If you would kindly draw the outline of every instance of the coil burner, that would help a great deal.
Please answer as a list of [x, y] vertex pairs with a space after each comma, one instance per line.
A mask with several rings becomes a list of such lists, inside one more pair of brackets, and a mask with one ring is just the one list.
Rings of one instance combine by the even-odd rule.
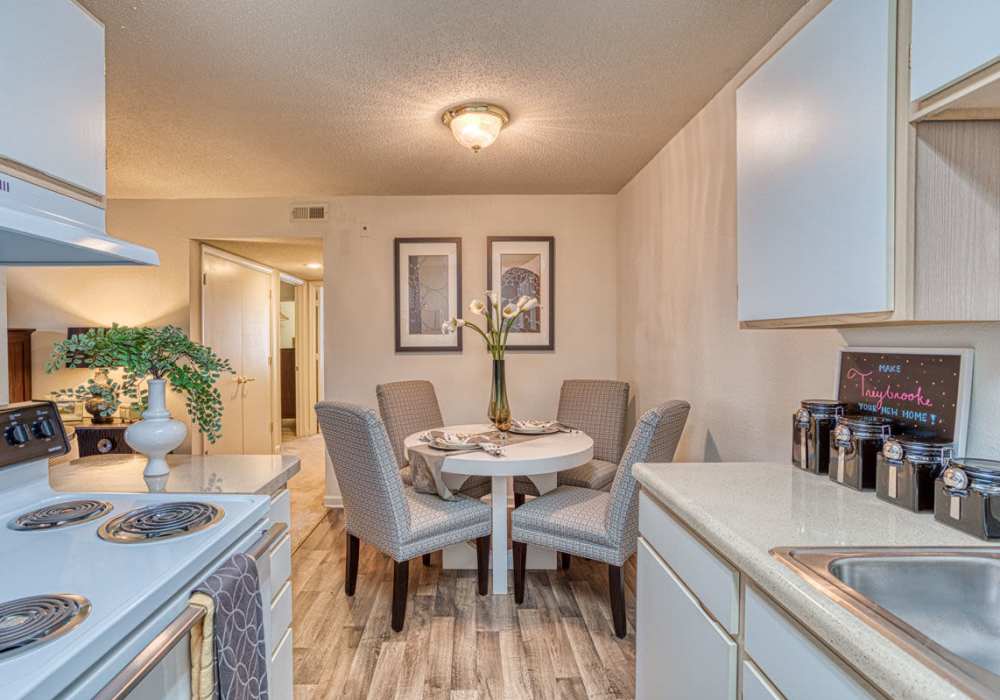
[[0, 659], [61, 636], [86, 619], [91, 609], [91, 603], [84, 597], [68, 594], [50, 594], [22, 598], [0, 603]]
[[112, 505], [106, 502], [88, 499], [63, 501], [23, 514], [12, 520], [8, 524], [9, 529], [26, 531], [51, 529], [80, 524], [101, 517], [112, 510]]
[[219, 521], [225, 513], [222, 509], [210, 504], [191, 501], [182, 501], [169, 503], [157, 504], [136, 509], [106, 522], [99, 528], [98, 533], [102, 539], [113, 542], [130, 543], [155, 541], [185, 535], [207, 528]]

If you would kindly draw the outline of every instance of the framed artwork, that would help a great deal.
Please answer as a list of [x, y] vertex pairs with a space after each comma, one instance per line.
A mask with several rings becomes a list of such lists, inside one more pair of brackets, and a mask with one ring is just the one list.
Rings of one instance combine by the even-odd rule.
[[508, 350], [541, 351], [554, 351], [555, 317], [554, 295], [555, 285], [555, 262], [554, 237], [495, 236], [487, 238], [487, 288], [500, 293], [503, 304], [514, 302], [521, 296], [536, 297], [540, 305], [518, 317], [508, 337]]
[[397, 352], [437, 352], [462, 350], [462, 331], [445, 334], [441, 326], [453, 317], [461, 317], [461, 238], [396, 238], [394, 242], [395, 298], [395, 348]]

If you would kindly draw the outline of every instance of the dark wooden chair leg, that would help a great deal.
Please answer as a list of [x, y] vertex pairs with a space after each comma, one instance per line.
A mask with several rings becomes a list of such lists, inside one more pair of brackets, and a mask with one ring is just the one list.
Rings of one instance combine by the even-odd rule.
[[490, 534], [476, 539], [477, 557], [477, 573], [478, 595], [484, 596], [488, 593], [489, 571]]
[[612, 617], [615, 635], [619, 638], [625, 638], [627, 631], [624, 586], [622, 568], [618, 566], [609, 565], [609, 588]]
[[345, 592], [347, 596], [353, 596], [355, 592], [358, 572], [359, 548], [359, 539], [351, 534], [347, 532], [347, 549], [346, 564], [345, 587]]
[[431, 553], [427, 553], [422, 556], [422, 565], [429, 568], [432, 564]]
[[521, 542], [513, 541], [512, 545], [513, 549], [514, 582], [515, 602], [519, 604], [523, 603], [525, 590], [526, 560], [527, 544]]
[[408, 586], [409, 564], [408, 560], [401, 562], [394, 562], [393, 587], [393, 594], [391, 624], [392, 629], [396, 632], [400, 632], [404, 625], [406, 611]]
[[526, 499], [526, 495], [522, 493], [514, 493], [514, 501], [515, 507], [519, 507], [525, 504]]
[[570, 567], [571, 555], [567, 553], [559, 552], [558, 559], [559, 557], [559, 568], [564, 571], [568, 571]]

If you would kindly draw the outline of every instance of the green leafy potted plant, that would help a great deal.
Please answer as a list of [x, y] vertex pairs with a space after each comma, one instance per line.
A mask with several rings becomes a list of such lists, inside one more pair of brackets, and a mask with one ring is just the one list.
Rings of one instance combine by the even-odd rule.
[[55, 345], [46, 370], [51, 373], [63, 367], [90, 368], [107, 371], [122, 370], [121, 393], [143, 408], [142, 420], [129, 426], [125, 435], [126, 443], [149, 459], [143, 474], [148, 477], [163, 476], [170, 473], [164, 456], [183, 442], [187, 432], [186, 424], [172, 418], [165, 405], [165, 391], [168, 381], [172, 390], [183, 395], [187, 412], [192, 422], [211, 443], [221, 436], [222, 397], [215, 385], [222, 374], [234, 372], [229, 361], [216, 355], [210, 348], [190, 340], [180, 328], [169, 326], [158, 328], [120, 326], [116, 324], [107, 329], [99, 328], [75, 335]]

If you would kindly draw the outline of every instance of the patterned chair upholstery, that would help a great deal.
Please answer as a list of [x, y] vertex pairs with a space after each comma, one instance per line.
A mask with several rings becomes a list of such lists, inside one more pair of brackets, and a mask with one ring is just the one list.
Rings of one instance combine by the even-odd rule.
[[[607, 490], [615, 477], [624, 447], [624, 437], [629, 391], [628, 382], [605, 380], [567, 380], [562, 383], [557, 418], [563, 424], [583, 431], [594, 440], [594, 458], [586, 464], [558, 473], [558, 484], [595, 489]], [[525, 477], [517, 477], [513, 483], [518, 505], [522, 504], [524, 495], [538, 496], [538, 492], [533, 483]]]
[[435, 551], [449, 545], [476, 539], [480, 557], [480, 594], [485, 594], [486, 573], [485, 565], [491, 528], [491, 508], [477, 499], [462, 497], [455, 501], [445, 501], [432, 494], [416, 493], [412, 488], [403, 484], [385, 427], [374, 410], [342, 402], [319, 402], [315, 408], [318, 420], [342, 495], [348, 542], [347, 574], [345, 585], [348, 595], [353, 595], [357, 577], [358, 539], [363, 540], [388, 555], [396, 562], [394, 576], [393, 629], [400, 631], [405, 614], [406, 588], [409, 559]]
[[[404, 447], [405, 438], [414, 433], [443, 427], [443, 420], [433, 384], [425, 380], [410, 380], [377, 385], [376, 390], [379, 412], [384, 423], [397, 462], [400, 466], [400, 475], [405, 485], [412, 485], [412, 478]], [[477, 499], [491, 492], [490, 478], [485, 477], [470, 477], [462, 485], [459, 492]]]
[[610, 491], [601, 491], [569, 485], [560, 486], [514, 510], [512, 518], [512, 538], [514, 542], [515, 594], [517, 602], [523, 601], [524, 572], [526, 545], [533, 544], [608, 564], [615, 632], [620, 637], [625, 637], [624, 596], [621, 577], [621, 566], [636, 551], [638, 530], [638, 484], [632, 474], [632, 465], [642, 462], [668, 462], [672, 461], [690, 410], [688, 402], [675, 400], [667, 402], [647, 411], [637, 423], [617, 470]]

